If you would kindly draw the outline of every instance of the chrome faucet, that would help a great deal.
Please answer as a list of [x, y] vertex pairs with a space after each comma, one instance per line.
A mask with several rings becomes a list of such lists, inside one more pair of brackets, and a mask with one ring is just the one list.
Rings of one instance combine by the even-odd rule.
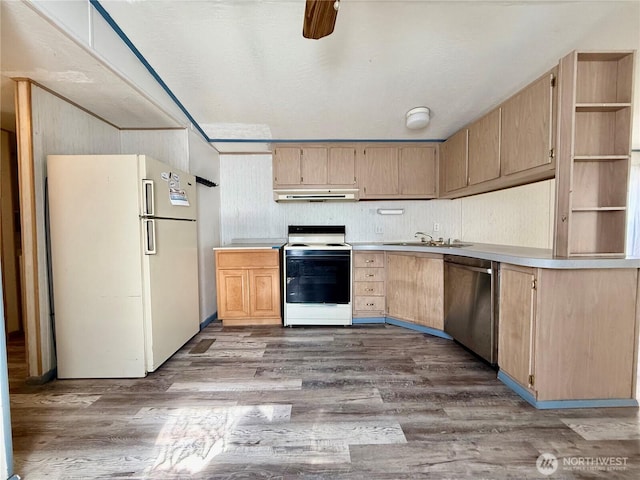
[[426, 237], [429, 237], [429, 242], [433, 242], [433, 237], [430, 235], [423, 232], [416, 232], [414, 235], [415, 238], [421, 237], [420, 240], [422, 242], [427, 242]]

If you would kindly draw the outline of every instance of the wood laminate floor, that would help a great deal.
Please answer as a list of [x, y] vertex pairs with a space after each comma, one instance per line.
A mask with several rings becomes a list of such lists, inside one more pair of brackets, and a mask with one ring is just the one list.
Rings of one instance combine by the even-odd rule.
[[[158, 370], [142, 379], [89, 380], [57, 380], [38, 387], [24, 384], [25, 369], [20, 363], [20, 346], [10, 342], [10, 381], [15, 469], [24, 479], [367, 479], [505, 479], [640, 478], [640, 422], [636, 408], [539, 411], [528, 405], [496, 379], [496, 372], [453, 342], [388, 325], [292, 328], [270, 327], [223, 328], [211, 323]], [[557, 457], [557, 471], [548, 477], [536, 468], [536, 462], [543, 452]], [[544, 473], [550, 473], [554, 458], [542, 465]]]

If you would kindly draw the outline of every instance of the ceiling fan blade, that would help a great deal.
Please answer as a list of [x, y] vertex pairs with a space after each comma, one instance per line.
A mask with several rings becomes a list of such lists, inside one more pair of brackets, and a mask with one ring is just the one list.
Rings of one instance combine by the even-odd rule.
[[306, 0], [304, 23], [303, 24], [303, 35], [305, 38], [318, 39], [328, 35], [333, 32], [337, 16], [337, 12], [334, 7], [334, 0]]

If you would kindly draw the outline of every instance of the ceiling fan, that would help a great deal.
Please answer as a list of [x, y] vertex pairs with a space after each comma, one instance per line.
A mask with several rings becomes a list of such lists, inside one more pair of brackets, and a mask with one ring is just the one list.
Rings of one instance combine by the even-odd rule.
[[313, 39], [319, 39], [332, 33], [334, 28], [340, 3], [340, 0], [306, 0], [305, 15], [303, 25], [303, 37]]

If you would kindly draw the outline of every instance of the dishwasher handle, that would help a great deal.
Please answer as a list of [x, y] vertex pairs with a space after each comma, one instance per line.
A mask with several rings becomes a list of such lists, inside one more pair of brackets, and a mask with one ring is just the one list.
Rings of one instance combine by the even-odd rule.
[[464, 269], [465, 270], [477, 272], [491, 275], [492, 273], [492, 268], [484, 268], [465, 265], [459, 264], [452, 262], [446, 262], [446, 264], [456, 268]]

